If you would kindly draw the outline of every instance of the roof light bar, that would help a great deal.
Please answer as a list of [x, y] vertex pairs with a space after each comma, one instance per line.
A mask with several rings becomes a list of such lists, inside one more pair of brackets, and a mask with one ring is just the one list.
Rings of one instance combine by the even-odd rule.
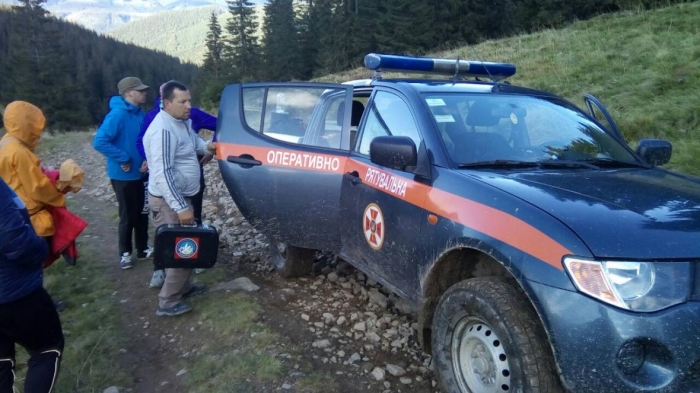
[[430, 58], [403, 56], [370, 53], [364, 57], [364, 66], [370, 70], [377, 71], [414, 72], [479, 77], [488, 77], [494, 80], [502, 80], [515, 74], [517, 69], [513, 64], [436, 58]]

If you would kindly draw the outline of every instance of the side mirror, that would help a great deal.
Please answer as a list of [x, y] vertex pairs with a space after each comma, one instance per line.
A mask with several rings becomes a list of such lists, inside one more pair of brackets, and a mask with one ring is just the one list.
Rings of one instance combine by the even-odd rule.
[[404, 171], [407, 166], [416, 166], [417, 162], [417, 150], [415, 144], [411, 138], [404, 136], [381, 136], [373, 139], [370, 145], [370, 159], [372, 163], [390, 168]]
[[663, 165], [669, 162], [672, 154], [672, 144], [668, 141], [656, 139], [643, 139], [639, 141], [636, 151], [637, 154], [643, 158], [646, 163], [656, 166]]

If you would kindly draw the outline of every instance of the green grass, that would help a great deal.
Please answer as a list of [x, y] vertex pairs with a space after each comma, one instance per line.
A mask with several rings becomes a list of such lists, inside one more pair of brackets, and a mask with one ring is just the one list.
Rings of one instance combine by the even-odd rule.
[[[99, 254], [89, 246], [79, 244], [79, 259], [76, 267], [69, 267], [61, 258], [45, 271], [44, 285], [54, 300], [68, 301], [68, 306], [60, 315], [65, 338], [65, 345], [59, 378], [55, 391], [60, 392], [101, 392], [108, 386], [128, 387], [129, 383], [128, 373], [119, 367], [119, 362], [115, 360], [120, 356], [119, 350], [126, 347], [125, 337], [119, 330], [119, 307], [112, 295], [115, 289], [104, 273], [104, 268], [100, 263]], [[26, 370], [26, 354], [21, 350], [22, 357], [18, 357], [19, 368], [17, 387], [21, 388]]]
[[[264, 325], [257, 323], [258, 315], [260, 311], [258, 303], [250, 296], [243, 294], [227, 294], [221, 292], [205, 295], [192, 302], [199, 320], [199, 331], [206, 332], [208, 338], [204, 347], [196, 356], [183, 362], [183, 367], [188, 369], [188, 381], [193, 392], [239, 392], [254, 391], [254, 385], [250, 382], [263, 383], [272, 381], [284, 374], [285, 366], [272, 354], [266, 351], [278, 341], [276, 335], [266, 329]], [[216, 269], [212, 269], [202, 276], [217, 274]]]
[[332, 379], [326, 375], [321, 374], [317, 373], [313, 373], [313, 374], [302, 377], [294, 386], [304, 392], [314, 393], [335, 392], [339, 389], [336, 382]]
[[[695, 158], [700, 156], [700, 146], [695, 140], [700, 127], [700, 29], [700, 1], [648, 11], [631, 11], [600, 16], [590, 20], [576, 23], [566, 29], [545, 31], [503, 39], [431, 54], [430, 56], [492, 61], [511, 62], [518, 67], [518, 74], [509, 80], [514, 84], [538, 88], [556, 93], [582, 105], [582, 95], [587, 92], [594, 94], [608, 107], [626, 138], [631, 144], [642, 138], [664, 138], [674, 143], [674, 154], [668, 168], [699, 175], [700, 169]], [[317, 80], [337, 82], [368, 77], [370, 73], [362, 68], [327, 76]]]

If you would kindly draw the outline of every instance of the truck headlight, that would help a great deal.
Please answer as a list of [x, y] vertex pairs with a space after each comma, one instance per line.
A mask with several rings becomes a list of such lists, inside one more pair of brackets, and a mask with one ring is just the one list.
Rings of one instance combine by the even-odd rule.
[[571, 257], [564, 258], [564, 264], [577, 289], [595, 298], [618, 307], [634, 311], [647, 312], [657, 311], [687, 301], [691, 286], [691, 264], [687, 262], [649, 262], [627, 261], [597, 261]]

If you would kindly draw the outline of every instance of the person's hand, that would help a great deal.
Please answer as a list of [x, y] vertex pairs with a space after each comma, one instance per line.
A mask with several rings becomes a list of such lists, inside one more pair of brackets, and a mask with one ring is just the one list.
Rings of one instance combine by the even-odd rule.
[[181, 225], [190, 225], [194, 223], [194, 218], [193, 214], [192, 209], [188, 208], [188, 209], [182, 212], [178, 213], [178, 218]]
[[216, 153], [216, 150], [217, 142], [209, 142], [206, 147], [206, 148], [214, 154]]
[[124, 163], [120, 164], [121, 169], [125, 172], [129, 172], [131, 168], [131, 164], [129, 163]]
[[205, 164], [211, 161], [213, 157], [213, 155], [210, 155], [208, 154], [201, 157], [200, 162], [202, 164]]
[[148, 171], [148, 165], [146, 160], [144, 160], [139, 170], [142, 173], [144, 173]]

